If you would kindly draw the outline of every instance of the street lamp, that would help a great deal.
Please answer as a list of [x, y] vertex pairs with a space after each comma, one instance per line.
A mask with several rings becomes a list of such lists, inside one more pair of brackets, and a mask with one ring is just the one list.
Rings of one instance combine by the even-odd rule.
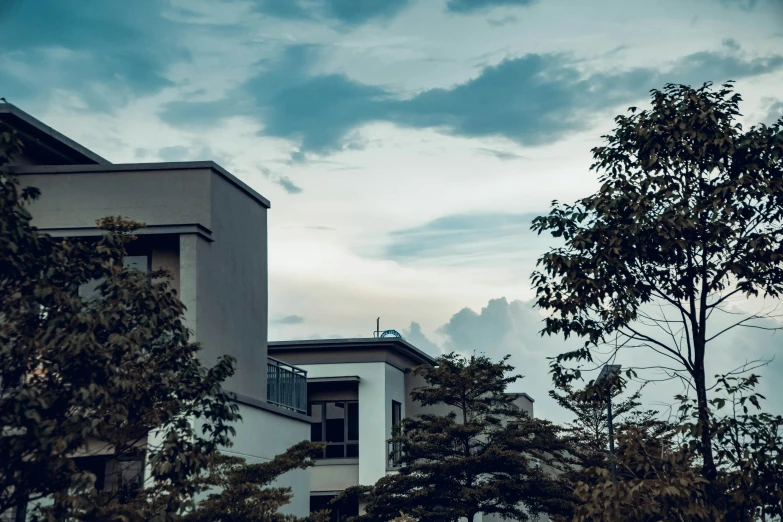
[[616, 471], [615, 453], [613, 435], [613, 422], [611, 404], [611, 385], [615, 377], [619, 376], [622, 365], [610, 365], [606, 364], [602, 369], [598, 377], [595, 382], [596, 386], [603, 382], [606, 382], [607, 399], [607, 409], [608, 431], [610, 451], [610, 463], [611, 467], [613, 484], [617, 483]]

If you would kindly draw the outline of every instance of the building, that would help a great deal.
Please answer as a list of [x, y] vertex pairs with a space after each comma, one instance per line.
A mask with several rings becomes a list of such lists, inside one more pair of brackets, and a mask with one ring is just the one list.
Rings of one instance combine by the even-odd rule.
[[[182, 162], [113, 164], [12, 105], [0, 103], [0, 133], [13, 129], [25, 143], [24, 154], [13, 158], [12, 169], [23, 185], [40, 188], [42, 197], [30, 206], [34, 225], [51, 236], [88, 238], [100, 235], [95, 220], [117, 214], [146, 224], [130, 247], [127, 262], [145, 270], [166, 269], [172, 273], [174, 287], [187, 308], [186, 322], [203, 349], [199, 356], [210, 366], [224, 353], [237, 358], [237, 372], [225, 386], [239, 404], [243, 422], [235, 427], [234, 446], [225, 450], [254, 463], [270, 460], [297, 442], [308, 439], [327, 442], [327, 449], [313, 468], [286, 473], [276, 485], [291, 487], [294, 497], [284, 512], [300, 516], [324, 508], [330, 499], [349, 486], [370, 485], [388, 473], [395, 473], [396, 463], [388, 443], [394, 425], [425, 410], [411, 399], [411, 391], [425, 382], [410, 370], [422, 364], [436, 364], [432, 357], [400, 338], [382, 338], [267, 342], [268, 299], [267, 284], [267, 214], [270, 202], [214, 162]], [[98, 487], [112, 487], [109, 480], [118, 469], [129, 474], [143, 473], [143, 461], [117, 463], [97, 440], [78, 455], [98, 477]], [[518, 393], [516, 404], [533, 415], [533, 399]], [[340, 516], [358, 513], [362, 506], [356, 506]]]
[[[311, 470], [310, 495], [311, 511], [323, 510], [332, 498], [348, 487], [360, 485], [372, 485], [386, 474], [395, 472], [394, 451], [389, 445], [393, 426], [402, 419], [426, 412], [445, 414], [448, 410], [439, 411], [434, 407], [425, 408], [410, 399], [412, 390], [425, 384], [424, 378], [411, 373], [415, 367], [424, 364], [434, 365], [436, 360], [401, 338], [383, 338], [318, 340], [269, 342], [269, 355], [293, 364], [307, 372], [308, 413], [313, 419], [310, 440], [327, 442], [326, 452]], [[517, 394], [516, 404], [533, 416], [533, 399], [526, 394]], [[363, 507], [356, 505], [346, 515], [356, 514]]]
[[[220, 355], [229, 354], [237, 359], [236, 373], [224, 386], [238, 401], [243, 421], [237, 428], [233, 446], [226, 451], [246, 458], [248, 462], [263, 462], [286, 450], [292, 443], [310, 437], [310, 419], [306, 414], [304, 372], [267, 357], [267, 214], [270, 202], [214, 162], [186, 162], [113, 164], [10, 104], [0, 104], [0, 132], [15, 130], [25, 145], [22, 156], [13, 157], [12, 167], [22, 184], [39, 188], [42, 196], [30, 206], [34, 226], [55, 237], [90, 237], [103, 233], [96, 229], [96, 220], [107, 215], [120, 215], [147, 224], [128, 250], [132, 264], [150, 269], [167, 268], [172, 274], [174, 287], [187, 308], [186, 322], [204, 348], [199, 356], [211, 367]], [[281, 485], [292, 487], [295, 497], [286, 511], [304, 517], [309, 511], [309, 471], [296, 470], [281, 478]], [[97, 442], [94, 448], [86, 448], [81, 458], [90, 458], [96, 474], [110, 476], [116, 464]], [[128, 473], [137, 473], [142, 464], [125, 464]]]

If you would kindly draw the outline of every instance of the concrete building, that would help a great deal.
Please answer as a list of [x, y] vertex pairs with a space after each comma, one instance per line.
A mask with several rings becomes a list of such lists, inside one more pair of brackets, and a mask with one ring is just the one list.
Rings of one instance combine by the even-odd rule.
[[[325, 453], [312, 469], [310, 487], [311, 511], [323, 510], [332, 498], [348, 487], [360, 485], [371, 485], [387, 474], [397, 472], [393, 448], [388, 445], [393, 426], [402, 419], [424, 413], [447, 414], [447, 408], [424, 407], [410, 398], [412, 390], [425, 385], [424, 379], [411, 373], [415, 367], [424, 364], [435, 365], [435, 359], [401, 338], [383, 338], [316, 340], [269, 342], [268, 347], [270, 355], [293, 364], [307, 372], [308, 413], [313, 418], [311, 440], [328, 442]], [[517, 394], [515, 404], [533, 416], [533, 399], [526, 394]], [[342, 515], [356, 514], [363, 508], [358, 504]], [[485, 517], [485, 522], [495, 519]]]
[[[224, 387], [236, 397], [243, 420], [228, 453], [235, 453], [252, 463], [269, 460], [295, 442], [310, 437], [310, 420], [306, 413], [306, 382], [303, 371], [267, 357], [267, 214], [269, 201], [214, 162], [191, 162], [112, 164], [10, 104], [0, 104], [0, 133], [13, 129], [25, 144], [23, 155], [13, 158], [12, 169], [23, 185], [40, 188], [42, 197], [30, 206], [34, 226], [55, 237], [90, 237], [103, 233], [96, 229], [96, 219], [117, 214], [146, 224], [128, 251], [133, 264], [150, 269], [166, 268], [171, 272], [175, 289], [187, 308], [186, 322], [203, 349], [199, 356], [210, 366], [226, 353], [238, 359], [236, 373]], [[288, 473], [280, 483], [293, 488], [294, 502], [285, 509], [290, 513], [305, 517], [309, 511], [309, 472], [301, 470]], [[110, 474], [111, 458], [86, 449], [85, 457], [99, 457], [95, 471]]]
[[[214, 162], [184, 162], [113, 164], [12, 105], [0, 103], [0, 133], [13, 129], [25, 143], [24, 154], [13, 158], [12, 169], [23, 185], [40, 188], [41, 198], [30, 206], [34, 226], [55, 237], [93, 237], [103, 233], [95, 227], [99, 218], [119, 215], [146, 224], [130, 247], [127, 262], [141, 269], [168, 269], [172, 275], [174, 288], [187, 308], [186, 323], [203, 347], [200, 356], [206, 365], [213, 365], [218, 357], [228, 353], [237, 359], [237, 372], [225, 386], [238, 402], [243, 420], [236, 428], [233, 447], [225, 450], [254, 463], [269, 460], [301, 440], [325, 441], [328, 447], [313, 468], [286, 473], [277, 485], [292, 487], [293, 501], [284, 511], [301, 517], [324, 507], [332, 497], [351, 485], [370, 485], [397, 468], [388, 443], [394, 424], [426, 410], [411, 400], [411, 391], [425, 382], [410, 371], [421, 364], [436, 364], [432, 357], [400, 338], [386, 338], [267, 342], [268, 295], [267, 288], [267, 214], [269, 201]], [[110, 488], [109, 478], [118, 466], [128, 473], [139, 473], [144, 462], [119, 464], [95, 442], [79, 458], [90, 459], [101, 486]], [[516, 404], [533, 416], [533, 399], [518, 393]], [[359, 513], [361, 505], [340, 513], [339, 517]]]

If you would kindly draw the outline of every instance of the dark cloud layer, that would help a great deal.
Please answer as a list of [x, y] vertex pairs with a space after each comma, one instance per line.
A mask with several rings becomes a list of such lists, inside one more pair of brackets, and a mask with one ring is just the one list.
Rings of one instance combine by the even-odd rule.
[[106, 110], [133, 95], [152, 93], [172, 84], [166, 76], [167, 67], [175, 61], [187, 59], [188, 54], [179, 44], [182, 26], [163, 16], [168, 3], [157, 0], [140, 0], [132, 2], [101, 1], [88, 3], [83, 0], [56, 0], [24, 1], [18, 0], [9, 3], [0, 13], [0, 54], [20, 64], [22, 68], [35, 74], [16, 73], [8, 68], [0, 73], [0, 83], [3, 87], [3, 93], [10, 101], [30, 98], [32, 94], [49, 95], [53, 88], [68, 89], [78, 94], [91, 110]]
[[646, 67], [584, 75], [568, 57], [556, 54], [530, 54], [505, 60], [496, 65], [486, 67], [474, 78], [451, 87], [430, 89], [409, 98], [403, 98], [383, 86], [363, 84], [342, 74], [313, 75], [310, 70], [320, 50], [310, 45], [290, 47], [279, 60], [262, 64], [265, 70], [223, 101], [207, 103], [180, 102], [169, 104], [160, 115], [174, 125], [187, 125], [235, 114], [255, 116], [264, 126], [264, 134], [296, 140], [301, 146], [293, 159], [303, 160], [307, 153], [326, 154], [358, 146], [351, 133], [361, 125], [376, 121], [385, 121], [412, 128], [433, 128], [448, 134], [472, 137], [502, 136], [524, 145], [538, 145], [555, 141], [569, 134], [589, 127], [592, 115], [645, 99], [649, 90], [669, 82], [699, 85], [706, 81], [722, 81], [753, 76], [783, 68], [783, 56], [746, 58], [734, 41], [727, 41], [721, 49], [691, 54], [675, 61], [667, 71]]
[[263, 14], [283, 19], [318, 20], [334, 21], [349, 27], [360, 25], [373, 21], [385, 21], [395, 16], [410, 3], [410, 0], [261, 0], [255, 0], [255, 9]]
[[502, 6], [505, 7], [528, 6], [536, 2], [536, 0], [448, 0], [446, 6], [448, 11], [456, 13], [472, 13]]

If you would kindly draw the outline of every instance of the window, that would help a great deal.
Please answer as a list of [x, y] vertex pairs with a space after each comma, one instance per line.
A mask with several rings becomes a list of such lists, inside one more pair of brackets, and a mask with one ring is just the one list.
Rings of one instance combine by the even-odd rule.
[[75, 462], [78, 468], [93, 473], [97, 479], [93, 485], [98, 491], [118, 491], [120, 503], [124, 503], [130, 500], [138, 489], [141, 488], [144, 470], [144, 461], [142, 455], [124, 455], [117, 457], [109, 455], [85, 457], [76, 457]]
[[327, 443], [323, 458], [329, 459], [358, 457], [359, 423], [358, 401], [322, 401], [320, 402], [311, 402], [308, 406], [308, 414], [313, 417], [314, 422], [311, 426], [311, 441]]
[[[401, 403], [393, 400], [391, 409], [392, 437], [396, 431], [395, 429], [401, 424]], [[390, 452], [390, 467], [398, 467], [401, 454], [401, 447], [399, 443], [391, 443]]]
[[[130, 256], [129, 255], [124, 257], [123, 264], [126, 269], [134, 269], [146, 272], [150, 272], [150, 257], [145, 255]], [[98, 286], [105, 280], [102, 278], [100, 279], [96, 279], [79, 286], [78, 293], [79, 296], [85, 299], [96, 297]]]
[[329, 503], [335, 496], [323, 495], [314, 495], [310, 497], [310, 512], [312, 513], [324, 510], [329, 510], [330, 514], [329, 518], [330, 522], [338, 522], [347, 520], [350, 517], [358, 516], [358, 502], [340, 506], [330, 505]]

